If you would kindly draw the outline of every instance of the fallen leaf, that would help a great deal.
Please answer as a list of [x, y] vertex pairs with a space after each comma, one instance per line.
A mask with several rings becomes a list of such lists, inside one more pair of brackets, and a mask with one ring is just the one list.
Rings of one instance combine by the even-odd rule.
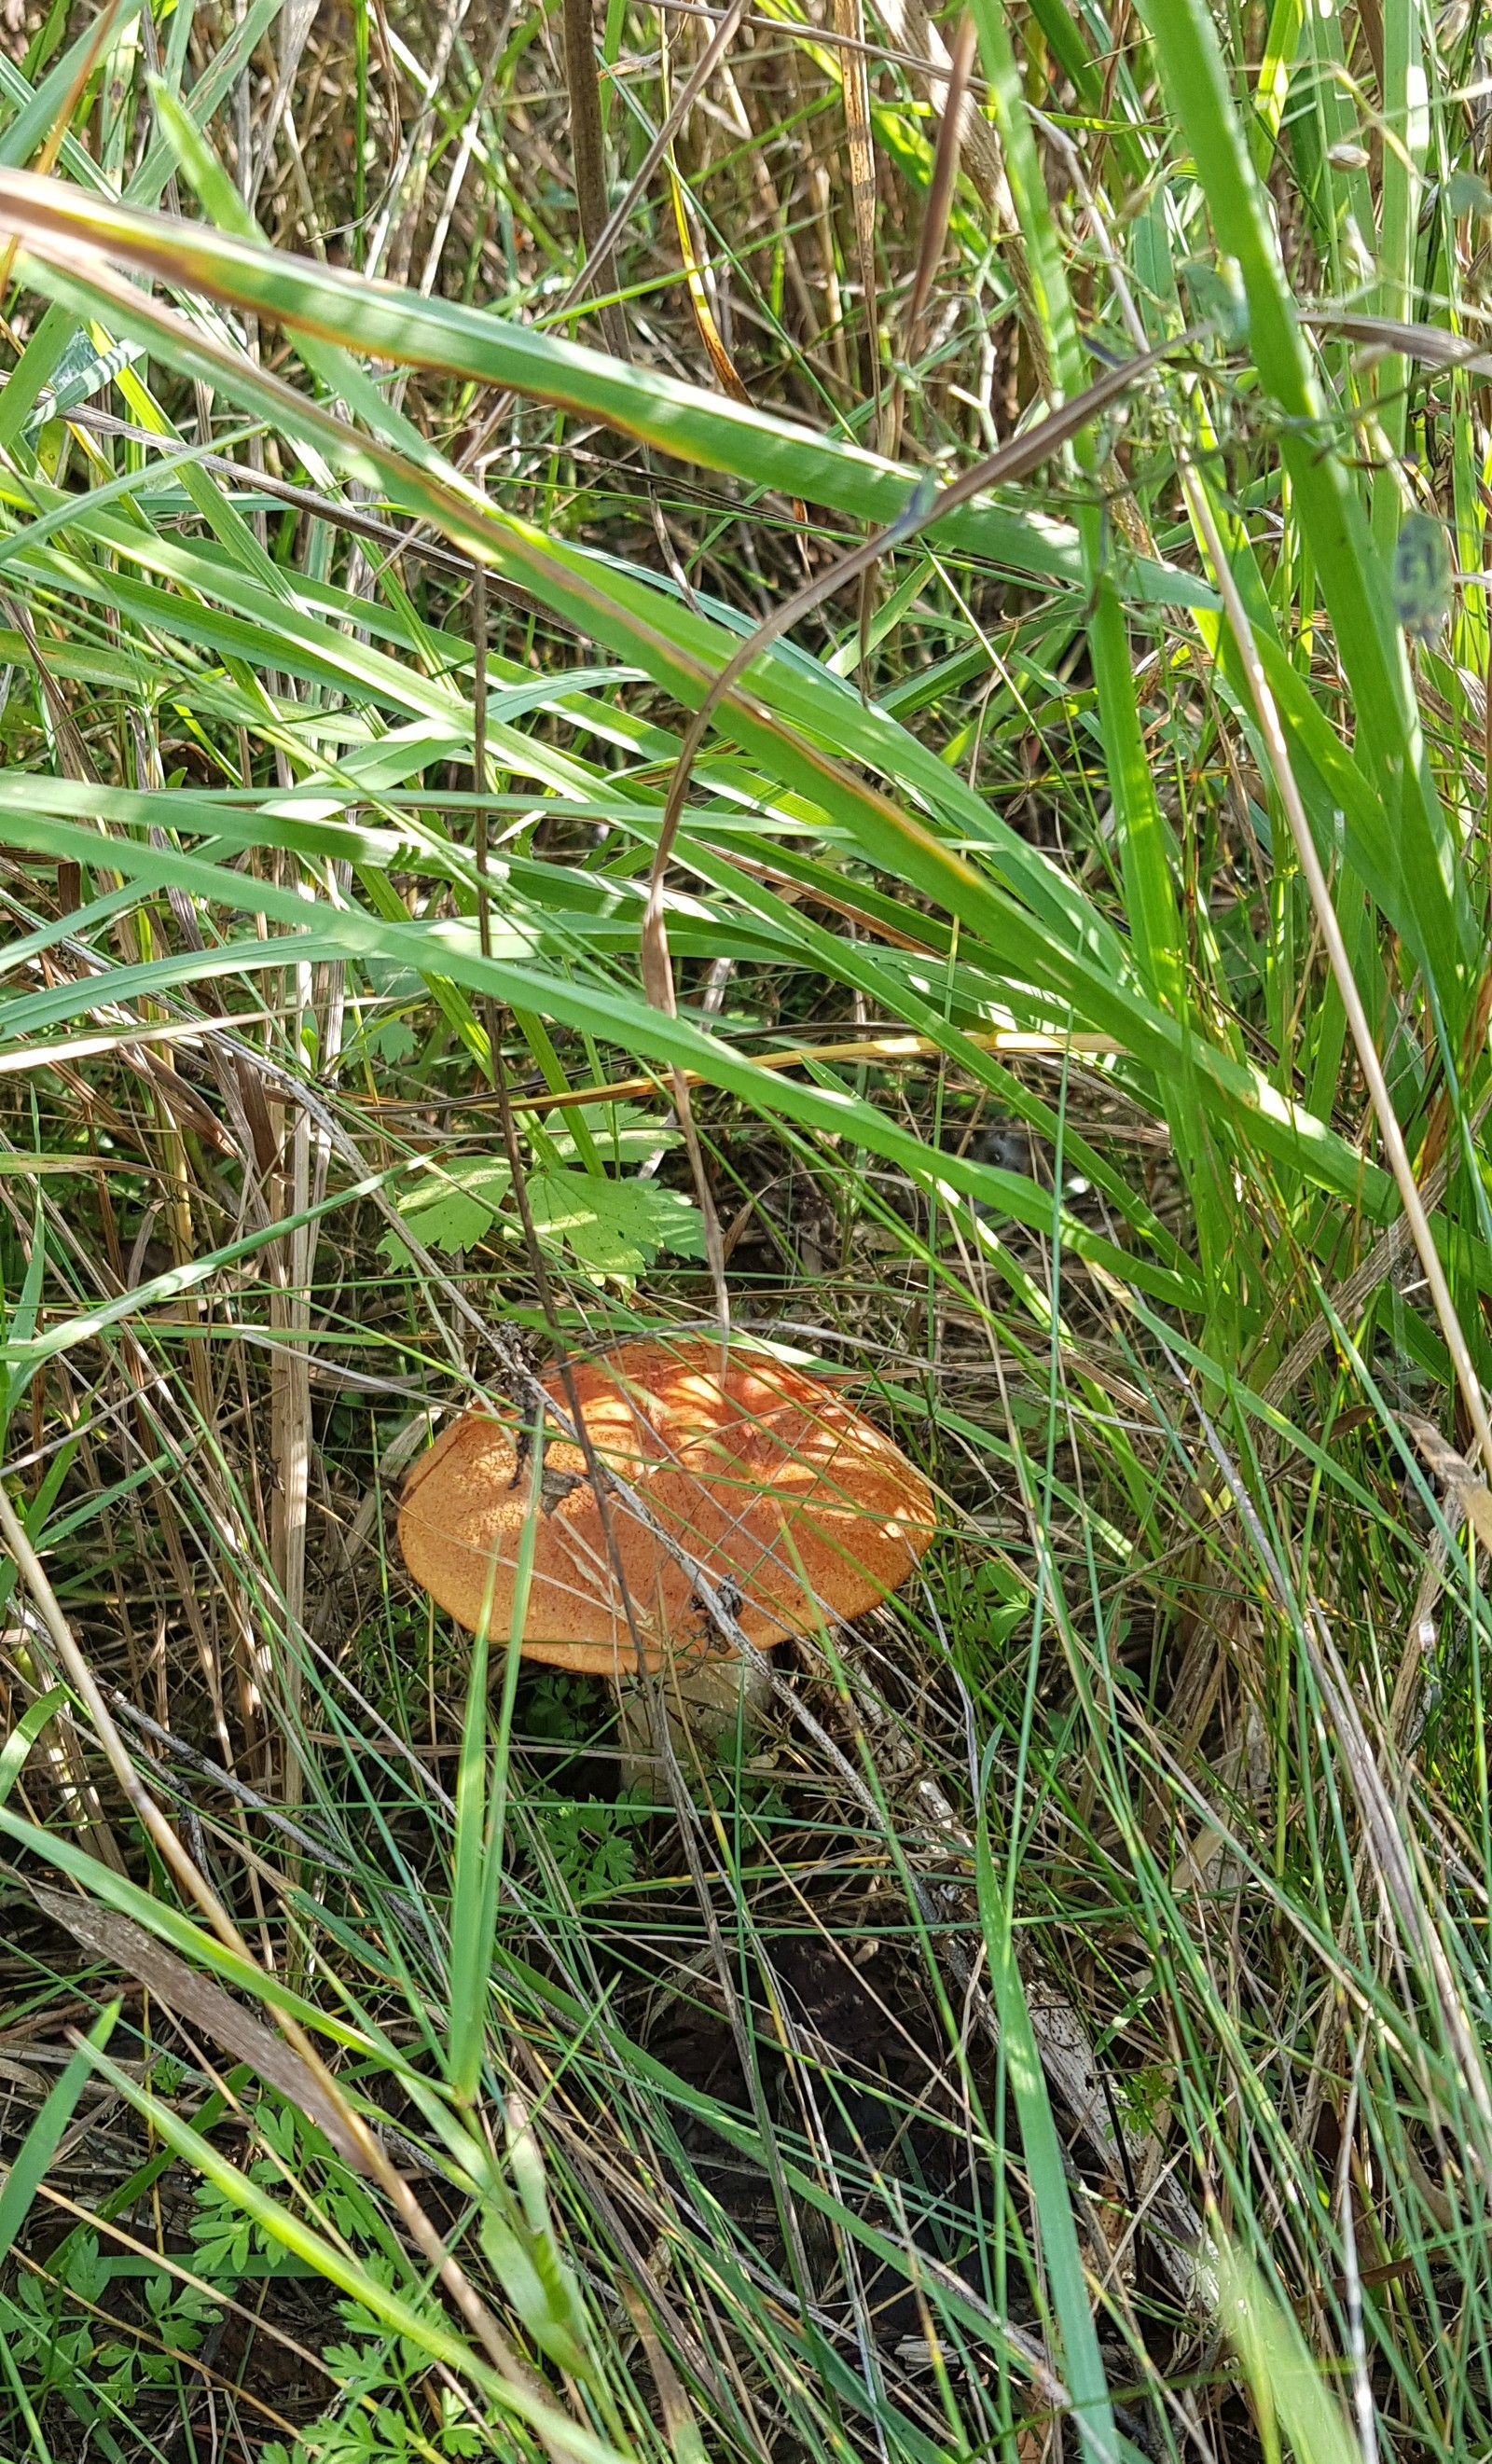
[[262, 2079], [319, 2127], [342, 2159], [361, 2172], [366, 2169], [340, 2105], [332, 2100], [294, 2050], [214, 1983], [195, 1972], [133, 1921], [88, 1899], [59, 1892], [33, 1881], [30, 1888], [40, 1908], [98, 1957], [133, 1978], [178, 2015], [254, 2069]]
[[1492, 1493], [1479, 1473], [1443, 1439], [1434, 1425], [1420, 1419], [1407, 1418], [1405, 1423], [1429, 1469], [1442, 1485], [1453, 1517], [1469, 1521], [1478, 1539], [1492, 1553]]

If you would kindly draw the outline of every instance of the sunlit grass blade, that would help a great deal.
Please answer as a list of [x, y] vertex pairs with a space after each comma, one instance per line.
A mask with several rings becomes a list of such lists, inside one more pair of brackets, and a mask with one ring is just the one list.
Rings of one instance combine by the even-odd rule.
[[1218, 2249], [1219, 2320], [1242, 2365], [1251, 2390], [1266, 2453], [1279, 2453], [1279, 2429], [1283, 2427], [1299, 2464], [1362, 2464], [1361, 2451], [1326, 2385], [1321, 2365], [1309, 2353], [1295, 2318], [1243, 2253], [1225, 2237]]
[[[912, 498], [915, 481], [865, 452], [658, 374], [625, 368], [603, 355], [447, 303], [396, 293], [192, 224], [168, 221], [16, 173], [0, 174], [0, 220], [37, 240], [77, 238], [184, 289], [221, 297], [334, 344], [410, 363], [449, 368], [489, 385], [506, 385], [579, 413], [603, 416], [614, 427], [685, 461], [823, 503], [862, 520], [889, 521]], [[946, 538], [1019, 571], [1077, 583], [1082, 561], [1061, 527], [1039, 515], [976, 504], [948, 517]], [[1198, 594], [1194, 579], [1146, 560], [1121, 561], [1131, 588], [1160, 601], [1187, 604]]]
[[517, 1545], [496, 1723], [492, 1722], [489, 1701], [489, 1626], [486, 1615], [473, 1637], [457, 1781], [450, 1914], [451, 1964], [448, 2076], [459, 2101], [470, 2106], [478, 2095], [490, 2008], [493, 1961], [504, 1856], [506, 1801], [514, 1707], [541, 1509], [544, 1449], [541, 1426], [530, 1432], [529, 1475], [525, 1518]]
[[1467, 1014], [1477, 936], [1461, 875], [1429, 766], [1383, 561], [1372, 540], [1357, 480], [1340, 451], [1277, 248], [1264, 197], [1246, 149], [1213, 23], [1199, 0], [1147, 0], [1146, 10], [1167, 87], [1205, 187], [1219, 247], [1239, 262], [1249, 304], [1249, 343], [1262, 385], [1283, 414], [1278, 448], [1320, 581], [1353, 700], [1360, 754], [1397, 829], [1400, 894], [1415, 921], [1420, 949], [1449, 1028], [1458, 1035]]
[[1074, 2423], [1084, 2453], [1096, 2464], [1117, 2464], [1123, 2450], [1114, 2419], [1064, 2166], [1063, 2151], [1015, 1954], [1012, 1925], [1011, 1879], [1001, 1880], [996, 1869], [987, 1820], [981, 1814], [977, 1837], [977, 1886], [983, 1939], [999, 2022], [1004, 2069], [1016, 2105], [1052, 2313], [1060, 2327]]
[[[639, 998], [609, 994], [537, 969], [483, 959], [473, 931], [463, 941], [451, 933], [442, 936], [441, 966], [456, 980], [603, 1038], [624, 1030], [629, 1049], [668, 1065], [697, 1069], [712, 1082], [805, 1125], [837, 1135], [852, 1132], [865, 1145], [926, 1172], [926, 1151], [889, 1117], [847, 1092], [822, 1090], [755, 1067], [684, 1019], [669, 1020]], [[1283, 1104], [1274, 1089], [1214, 1049], [1196, 1047], [1197, 1074], [1220, 1105], [1246, 1117], [1262, 1149], [1277, 1152], [1381, 1220], [1393, 1207], [1391, 1177], [1310, 1117]], [[239, 877], [192, 856], [167, 857], [151, 847], [122, 845], [118, 859], [144, 881], [183, 880], [206, 896], [227, 898], [293, 926], [305, 918], [305, 901], [261, 882], [247, 902]], [[374, 920], [341, 908], [322, 917], [323, 929], [350, 956], [398, 956], [416, 968], [428, 961], [428, 947], [418, 927]], [[974, 1197], [989, 1196], [1044, 1227], [1051, 1209], [1033, 1185], [965, 1157], [944, 1154], [936, 1165], [937, 1178]], [[0, 781], [0, 834], [15, 844], [90, 856], [97, 843], [79, 828], [4, 808], [8, 801]], [[1179, 1034], [1157, 1023], [1144, 1037], [1145, 1057], [1173, 1067], [1182, 1051]], [[1176, 1292], [1175, 1274], [1127, 1255], [1123, 1271], [1143, 1288], [1154, 1285], [1168, 1298]], [[1064, 1233], [1075, 1254], [1104, 1259], [1111, 1246], [1075, 1218]], [[1143, 1012], [1110, 1001], [1106, 1014], [1133, 1030], [1145, 1026]]]

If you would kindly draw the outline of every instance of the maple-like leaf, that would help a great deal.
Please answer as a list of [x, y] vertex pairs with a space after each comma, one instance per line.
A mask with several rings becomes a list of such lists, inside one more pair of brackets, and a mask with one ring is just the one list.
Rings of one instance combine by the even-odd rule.
[[[398, 1192], [395, 1201], [401, 1218], [423, 1246], [454, 1253], [481, 1241], [490, 1230], [511, 1187], [511, 1175], [506, 1160], [484, 1155], [423, 1164], [417, 1176]], [[395, 1265], [405, 1263], [409, 1254], [392, 1228], [384, 1237], [379, 1247]]]
[[[532, 1171], [527, 1185], [530, 1210], [538, 1237], [547, 1250], [567, 1248], [580, 1265], [596, 1278], [636, 1279], [665, 1250], [687, 1258], [704, 1255], [703, 1224], [696, 1207], [686, 1196], [647, 1178], [609, 1178], [547, 1163]], [[505, 1159], [482, 1155], [426, 1162], [395, 1199], [400, 1217], [423, 1246], [452, 1252], [466, 1249], [487, 1238], [511, 1192], [511, 1177]], [[395, 1265], [409, 1254], [392, 1227], [379, 1245]], [[515, 1219], [502, 1227], [512, 1237], [519, 1230]]]
[[[669, 1150], [680, 1144], [680, 1133], [670, 1121], [654, 1119], [630, 1104], [622, 1103], [588, 1111], [586, 1117], [596, 1150], [603, 1162], [609, 1165], [642, 1160], [653, 1153]], [[558, 1111], [544, 1119], [544, 1135], [562, 1163], [569, 1164], [581, 1153], [565, 1112]]]
[[546, 1245], [567, 1245], [581, 1265], [597, 1276], [636, 1277], [665, 1249], [685, 1257], [704, 1254], [703, 1225], [697, 1208], [682, 1194], [660, 1186], [653, 1179], [605, 1179], [577, 1172], [551, 1169], [535, 1172], [529, 1181], [530, 1204], [538, 1233]]

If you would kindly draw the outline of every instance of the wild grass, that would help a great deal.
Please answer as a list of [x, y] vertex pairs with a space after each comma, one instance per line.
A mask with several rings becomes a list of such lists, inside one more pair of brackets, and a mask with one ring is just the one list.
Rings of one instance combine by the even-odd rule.
[[[972, 0], [972, 33], [907, 0], [547, 8], [58, 5], [6, 12], [0, 56], [0, 1271], [5, 1302], [0, 1604], [0, 2455], [159, 2464], [538, 2457], [1437, 2459], [1492, 2455], [1486, 1602], [1488, 932], [1488, 33], [1480, 10]], [[452, 1410], [514, 1396], [556, 1349], [717, 1320], [836, 1370], [936, 1483], [941, 1529], [915, 1585], [858, 1626], [781, 1649], [765, 1724], [629, 1775], [604, 1688], [472, 1649], [404, 1574], [391, 1508], [406, 1469]]]

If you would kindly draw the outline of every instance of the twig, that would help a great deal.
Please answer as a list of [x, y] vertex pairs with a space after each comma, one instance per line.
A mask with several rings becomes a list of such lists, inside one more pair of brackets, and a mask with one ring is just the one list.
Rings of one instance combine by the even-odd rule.
[[[143, 1713], [116, 1687], [108, 1695], [113, 1707], [131, 1725], [179, 1761], [255, 1813], [294, 1841], [296, 1846], [319, 1865], [349, 1875], [354, 1869], [331, 1850], [325, 1841], [300, 1827], [268, 1799]], [[161, 1778], [166, 1786], [177, 1786], [168, 1773], [162, 1770]]]

